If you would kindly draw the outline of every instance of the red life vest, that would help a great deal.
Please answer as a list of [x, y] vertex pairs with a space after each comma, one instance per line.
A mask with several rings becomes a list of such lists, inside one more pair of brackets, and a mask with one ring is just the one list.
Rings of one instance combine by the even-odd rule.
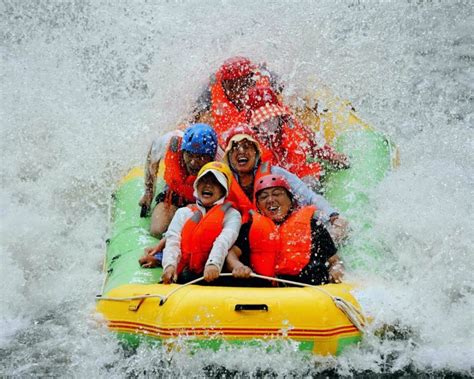
[[[245, 223], [249, 221], [249, 211], [256, 210], [256, 204], [255, 199], [252, 201], [248, 198], [236, 179], [234, 178], [231, 182], [231, 184], [227, 198], [227, 200], [232, 202], [237, 210], [241, 213], [242, 219], [242, 223]], [[258, 181], [260, 177], [271, 173], [271, 164], [268, 162], [261, 162], [255, 172], [254, 183]]]
[[181, 273], [185, 267], [196, 273], [202, 273], [211, 250], [216, 239], [222, 231], [225, 213], [233, 204], [229, 202], [224, 203], [213, 207], [203, 216], [201, 211], [195, 204], [189, 206], [194, 213], [184, 224], [181, 234], [181, 251], [182, 255], [177, 268], [177, 272]]
[[288, 219], [279, 225], [274, 224], [271, 219], [260, 214], [253, 214], [253, 220], [249, 231], [250, 257], [252, 268], [258, 273], [263, 275], [274, 276], [267, 274], [272, 272], [277, 275], [298, 275], [301, 271], [309, 262], [311, 255], [311, 223], [316, 207], [312, 206], [305, 206], [293, 212]]
[[225, 141], [222, 137], [223, 133], [236, 124], [246, 123], [247, 119], [247, 111], [244, 109], [239, 111], [233, 103], [229, 101], [223, 89], [221, 79], [220, 81], [217, 77], [215, 82], [211, 87], [211, 109], [213, 121], [214, 122], [213, 126], [219, 138], [219, 146], [224, 147], [225, 145]]
[[[215, 82], [211, 86], [211, 110], [213, 121], [213, 127], [218, 136], [220, 146], [224, 148], [225, 146], [225, 141], [222, 137], [223, 133], [225, 132], [233, 126], [242, 123], [247, 123], [249, 115], [247, 109], [239, 111], [235, 105], [228, 99], [223, 88], [221, 76], [217, 72]], [[258, 69], [254, 73], [255, 85], [269, 85], [270, 83], [268, 76], [262, 75]]]
[[164, 179], [170, 190], [182, 197], [188, 202], [195, 202], [194, 194], [193, 184], [196, 178], [196, 175], [189, 175], [183, 161], [181, 147], [182, 137], [175, 136], [171, 138], [165, 157], [165, 166]]
[[264, 216], [257, 212], [251, 211], [252, 223], [249, 232], [250, 254], [250, 263], [252, 270], [258, 274], [272, 277], [275, 276], [275, 264], [276, 258], [280, 245], [280, 239], [278, 231], [273, 222], [269, 218]]
[[278, 147], [274, 147], [270, 150], [262, 143], [260, 143], [263, 159], [269, 160], [272, 164], [283, 168], [291, 172], [301, 178], [307, 176], [311, 176], [319, 179], [321, 172], [321, 165], [317, 162], [308, 162], [307, 157], [312, 155], [311, 145], [315, 137], [306, 127], [297, 121], [297, 119], [292, 117], [289, 121], [284, 124], [282, 128], [281, 138], [281, 142]]

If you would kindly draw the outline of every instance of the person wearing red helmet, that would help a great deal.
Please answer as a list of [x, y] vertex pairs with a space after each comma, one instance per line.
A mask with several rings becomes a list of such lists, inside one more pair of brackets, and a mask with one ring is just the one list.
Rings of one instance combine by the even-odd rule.
[[343, 268], [334, 243], [328, 231], [315, 214], [316, 209], [315, 205], [299, 206], [288, 182], [284, 177], [276, 175], [263, 175], [255, 184], [255, 195], [258, 212], [252, 213], [252, 221], [242, 226], [237, 240], [227, 256], [226, 267], [232, 273], [235, 278], [249, 278], [252, 272], [263, 275], [315, 285], [331, 282], [340, 282], [343, 275]]
[[343, 154], [338, 153], [327, 144], [320, 148], [317, 144], [317, 138], [314, 132], [299, 122], [290, 109], [282, 104], [270, 86], [256, 86], [249, 89], [247, 102], [249, 122], [255, 132], [256, 137], [260, 142], [265, 153], [264, 157], [274, 164], [284, 168], [311, 183], [321, 175], [321, 165], [313, 160], [316, 158], [325, 161], [339, 168], [348, 168], [348, 158]]
[[250, 127], [244, 123], [233, 127], [222, 136], [226, 139], [226, 147], [223, 160], [228, 164], [232, 171], [235, 179], [232, 183], [229, 195], [229, 200], [235, 203], [242, 215], [242, 219], [244, 223], [249, 219], [248, 215], [249, 211], [256, 208], [254, 193], [254, 187], [261, 176], [269, 174], [283, 176], [289, 183], [297, 201], [303, 205], [316, 205], [316, 214], [320, 220], [328, 225], [339, 243], [347, 234], [347, 223], [329, 203], [320, 195], [314, 192], [297, 176], [282, 168], [274, 165], [264, 159], [260, 145]]
[[[210, 84], [199, 98], [197, 107], [194, 110], [193, 120], [201, 122], [211, 122], [219, 136], [233, 125], [247, 121], [247, 112], [246, 105], [247, 91], [252, 87], [256, 85], [261, 85], [272, 86], [276, 92], [281, 92], [283, 86], [277, 83], [276, 75], [267, 70], [264, 64], [258, 65], [251, 62], [248, 58], [240, 56], [235, 56], [228, 59], [221, 65], [216, 73], [211, 79]], [[220, 144], [222, 147], [225, 141], [219, 137]]]

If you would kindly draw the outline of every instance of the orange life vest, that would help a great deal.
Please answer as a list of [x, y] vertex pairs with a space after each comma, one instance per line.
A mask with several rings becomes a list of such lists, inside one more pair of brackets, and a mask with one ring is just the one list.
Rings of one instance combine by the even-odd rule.
[[279, 148], [268, 149], [262, 142], [260, 145], [262, 152], [262, 158], [268, 160], [274, 165], [281, 167], [291, 172], [301, 178], [307, 176], [319, 178], [321, 173], [321, 165], [317, 162], [307, 162], [307, 156], [312, 156], [310, 143], [313, 136], [304, 125], [298, 122], [295, 118], [291, 118], [282, 128], [281, 143]]
[[250, 261], [253, 269], [258, 273], [263, 275], [267, 275], [273, 271], [273, 275], [298, 275], [301, 271], [309, 262], [311, 255], [311, 223], [316, 207], [314, 206], [305, 206], [293, 212], [288, 219], [279, 225], [274, 224], [271, 219], [260, 214], [253, 214], [253, 218], [249, 233], [250, 255]]
[[213, 121], [214, 122], [213, 126], [218, 136], [220, 146], [225, 147], [225, 141], [222, 137], [223, 133], [236, 124], [246, 123], [247, 119], [247, 111], [244, 109], [239, 111], [233, 103], [226, 97], [221, 80], [217, 79], [211, 87], [211, 109]]
[[258, 274], [272, 277], [275, 276], [275, 266], [276, 258], [280, 245], [280, 237], [274, 223], [268, 218], [255, 211], [251, 211], [252, 223], [249, 232], [250, 256], [250, 263], [252, 270]]
[[[215, 82], [211, 86], [211, 110], [213, 121], [213, 127], [218, 136], [220, 146], [224, 148], [225, 146], [225, 141], [222, 137], [223, 133], [235, 125], [248, 122], [248, 113], [246, 109], [239, 111], [235, 105], [228, 99], [222, 85], [222, 79], [218, 72], [216, 75]], [[269, 85], [270, 83], [269, 78], [256, 70], [254, 74], [254, 78], [256, 81], [256, 85]]]
[[[249, 221], [249, 211], [256, 210], [256, 204], [255, 199], [252, 201], [248, 198], [236, 179], [231, 181], [231, 184], [227, 198], [230, 201], [234, 204], [236, 209], [241, 213], [242, 219], [242, 223], [245, 223]], [[271, 173], [271, 164], [268, 162], [262, 162], [256, 170], [254, 179], [254, 183], [258, 181], [260, 177]]]
[[216, 239], [222, 231], [225, 214], [228, 209], [233, 205], [229, 202], [224, 203], [213, 207], [203, 216], [201, 211], [195, 204], [189, 206], [194, 213], [184, 224], [181, 234], [181, 251], [182, 255], [177, 268], [178, 273], [182, 272], [184, 268], [188, 268], [193, 272], [198, 273], [202, 273], [211, 250]]
[[194, 194], [193, 184], [196, 178], [196, 175], [189, 175], [183, 161], [181, 147], [182, 137], [175, 136], [171, 138], [165, 157], [165, 166], [164, 179], [170, 190], [182, 197], [188, 202], [195, 202]]

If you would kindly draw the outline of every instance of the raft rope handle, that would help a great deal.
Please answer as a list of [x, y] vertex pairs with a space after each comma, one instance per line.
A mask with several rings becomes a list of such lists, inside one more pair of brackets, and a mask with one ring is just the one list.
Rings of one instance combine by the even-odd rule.
[[[367, 322], [366, 318], [359, 309], [358, 309], [350, 302], [338, 296], [334, 296], [322, 288], [308, 284], [287, 280], [251, 273], [250, 276], [256, 278], [272, 281], [304, 287], [311, 288], [321, 292], [331, 298], [337, 308], [343, 312], [351, 322], [360, 332], [364, 332], [365, 326]], [[179, 286], [166, 295], [153, 294], [149, 294], [127, 297], [103, 297], [99, 294], [96, 298], [97, 301], [103, 300], [116, 301], [129, 301], [150, 298], [159, 298], [160, 300], [159, 306], [163, 306], [170, 296], [174, 294], [178, 291], [188, 286], [204, 280], [203, 276]], [[221, 273], [220, 277], [231, 276], [233, 275], [230, 273]]]
[[[154, 294], [148, 294], [126, 297], [105, 297], [101, 295], [96, 295], [96, 301], [104, 300], [111, 301], [129, 301], [142, 299], [153, 298], [160, 298], [160, 307], [164, 304], [170, 296], [179, 290], [189, 285], [194, 284], [200, 281], [204, 280], [204, 277], [199, 277], [199, 278], [181, 285], [170, 292], [166, 295]], [[233, 274], [222, 274], [219, 276], [228, 276]]]
[[[266, 276], [251, 273], [250, 276], [256, 278], [264, 279], [272, 281], [295, 285], [298, 286], [311, 288], [319, 291], [331, 298], [334, 303], [336, 307], [340, 309], [360, 332], [364, 332], [365, 326], [367, 324], [367, 320], [360, 310], [356, 308], [353, 304], [346, 300], [338, 296], [333, 296], [327, 291], [322, 288], [313, 285], [287, 280]], [[227, 273], [222, 275], [228, 275]]]
[[96, 301], [106, 300], [107, 301], [128, 301], [144, 299], [151, 298], [158, 298], [162, 299], [166, 297], [167, 296], [156, 294], [143, 294], [145, 295], [141, 295], [126, 297], [108, 297], [100, 295], [96, 295]]
[[[337, 308], [339, 308], [347, 317], [351, 322], [360, 332], [364, 332], [364, 328], [367, 323], [364, 315], [351, 303], [340, 297], [331, 295], [329, 292], [321, 288], [311, 285], [303, 283], [287, 280], [251, 273], [250, 276], [256, 278], [299, 286], [312, 288], [321, 292], [331, 298]], [[200, 277], [181, 286], [175, 289], [162, 298], [160, 302], [160, 307], [167, 301], [169, 297], [181, 289], [187, 286], [198, 282], [204, 280], [204, 277]], [[232, 276], [232, 273], [223, 273], [219, 276]]]

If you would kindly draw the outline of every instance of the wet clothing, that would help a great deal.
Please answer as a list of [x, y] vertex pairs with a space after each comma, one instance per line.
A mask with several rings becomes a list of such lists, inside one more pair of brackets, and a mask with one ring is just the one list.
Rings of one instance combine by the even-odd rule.
[[[223, 147], [225, 143], [224, 133], [233, 126], [242, 123], [247, 123], [249, 115], [247, 109], [240, 110], [227, 98], [222, 85], [222, 80], [218, 72], [216, 75], [212, 75], [209, 83], [199, 97], [197, 101], [197, 105], [193, 112], [196, 114], [201, 114], [206, 112], [210, 112], [212, 116], [214, 129], [218, 135], [219, 145]], [[271, 85], [280, 93], [283, 85], [279, 84], [279, 80], [274, 73], [268, 71], [263, 64], [254, 68], [252, 79], [256, 85]]]
[[222, 84], [220, 80], [216, 80], [211, 87], [211, 110], [213, 121], [213, 126], [218, 136], [220, 146], [224, 146], [225, 142], [223, 137], [223, 133], [235, 125], [247, 122], [247, 113], [246, 109], [239, 110], [227, 97], [224, 91]]
[[[317, 220], [314, 216], [310, 221], [310, 233], [311, 239], [310, 248], [309, 261], [297, 275], [278, 274], [278, 278], [316, 285], [323, 284], [329, 282], [329, 276], [327, 260], [338, 252], [332, 239], [327, 230], [322, 223]], [[247, 223], [242, 226], [235, 245], [241, 249], [242, 253], [240, 260], [243, 264], [252, 267], [251, 262], [251, 242], [249, 238], [251, 223]]]
[[[173, 130], [155, 139], [152, 143], [150, 149], [150, 164], [156, 163], [162, 160], [170, 160], [173, 158], [170, 154], [169, 149], [172, 141], [181, 140], [183, 135], [183, 130]], [[189, 198], [189, 190], [187, 197], [180, 193], [175, 189], [170, 188], [170, 186], [165, 180], [165, 185], [161, 192], [156, 195], [156, 204], [163, 202], [173, 205], [177, 207], [182, 207], [195, 202], [194, 197]], [[179, 160], [177, 163], [179, 172], [181, 170], [179, 167]], [[168, 168], [168, 176], [171, 176], [170, 171]], [[192, 189], [192, 182], [191, 184], [191, 191]], [[178, 159], [177, 155], [175, 158]]]
[[272, 276], [281, 274], [296, 275], [309, 263], [311, 252], [311, 237], [310, 220], [314, 217], [315, 206], [306, 206], [293, 210], [282, 223], [276, 224], [269, 218], [257, 212], [252, 214], [252, 224], [249, 233], [250, 250], [252, 252], [250, 261], [251, 267], [258, 273], [267, 276]]
[[[215, 75], [211, 75], [210, 79], [208, 84], [206, 84], [197, 100], [196, 106], [193, 113], [202, 113], [211, 111], [212, 100], [211, 89], [212, 85], [216, 80]], [[274, 72], [267, 69], [265, 65], [259, 65], [258, 69], [259, 73], [259, 76], [263, 78], [266, 77], [272, 89], [277, 93], [281, 93], [284, 87], [279, 76]]]
[[[241, 224], [241, 217], [238, 211], [231, 207], [225, 211], [223, 219], [222, 231], [215, 239], [205, 264], [212, 264], [216, 266], [221, 270], [229, 249], [232, 247], [238, 235]], [[166, 245], [163, 251], [163, 261], [162, 263], [164, 271], [168, 266], [172, 265], [178, 268], [178, 264], [181, 258], [182, 236], [183, 228], [186, 223], [194, 214], [193, 210], [189, 207], [185, 207], [177, 210], [166, 233]], [[205, 208], [197, 204], [197, 206], [204, 217], [207, 212]], [[224, 199], [220, 199], [214, 206], [224, 203]]]
[[[204, 215], [202, 211], [196, 204], [189, 206], [193, 214], [184, 224], [181, 233], [181, 258], [177, 266], [178, 275], [186, 266], [191, 271], [197, 273], [202, 273], [216, 239], [222, 233], [225, 214], [233, 205], [229, 202], [213, 206]], [[215, 259], [211, 259], [208, 264], [216, 264]]]
[[[314, 135], [295, 118], [288, 113], [282, 122], [281, 130], [275, 133], [273, 145], [270, 139], [266, 142], [259, 139], [260, 144], [263, 151], [263, 159], [271, 161], [275, 165], [279, 166], [287, 170], [301, 178], [309, 176], [319, 180], [321, 173], [321, 167], [319, 163], [315, 161], [309, 161], [307, 157], [313, 157], [315, 148]], [[273, 105], [268, 104], [257, 111], [265, 110], [269, 110], [269, 115]], [[280, 122], [276, 118], [275, 122]]]
[[[181, 153], [179, 150], [180, 141], [183, 135], [183, 131], [178, 129], [166, 133], [153, 141], [150, 148], [150, 164], [156, 163], [162, 160], [168, 163], [164, 175], [165, 185], [161, 192], [157, 194], [155, 203], [166, 202], [177, 207], [181, 207], [195, 203], [195, 199], [193, 195], [193, 184], [194, 180], [191, 176], [187, 175], [181, 161]], [[220, 160], [223, 154], [223, 150], [218, 148], [215, 160]], [[187, 185], [183, 191], [183, 185], [187, 178]]]
[[[331, 206], [327, 200], [322, 196], [312, 191], [299, 177], [280, 167], [271, 165], [266, 162], [258, 164], [255, 170], [255, 178], [263, 175], [270, 174], [282, 176], [287, 180], [290, 186], [293, 196], [300, 206], [311, 205], [315, 205], [317, 209], [316, 212], [317, 217], [324, 223], [328, 223], [331, 216], [338, 214], [337, 210]], [[252, 209], [256, 210], [252, 192], [252, 198], [249, 198], [238, 182], [238, 177], [234, 172], [234, 179], [230, 190], [228, 199], [235, 203], [237, 209], [241, 210], [242, 218], [244, 223], [248, 221], [248, 211]]]
[[180, 195], [188, 202], [194, 202], [194, 190], [193, 185], [197, 175], [190, 175], [187, 170], [183, 160], [181, 147], [182, 137], [173, 136], [170, 140], [164, 159], [165, 163], [164, 179], [167, 185], [169, 190]]

